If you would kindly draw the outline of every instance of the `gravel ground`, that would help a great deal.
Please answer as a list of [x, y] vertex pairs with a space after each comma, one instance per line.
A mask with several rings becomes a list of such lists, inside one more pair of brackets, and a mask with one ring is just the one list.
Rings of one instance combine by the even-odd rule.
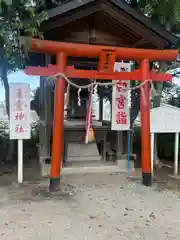
[[64, 176], [61, 183], [61, 191], [53, 195], [47, 192], [48, 181], [32, 183], [26, 183], [20, 187], [15, 184], [0, 187], [0, 239], [13, 240], [27, 240], [31, 239], [46, 240], [62, 240], [66, 239], [71, 240], [96, 240], [100, 239], [104, 240], [109, 239], [117, 240], [129, 239], [134, 240], [139, 239], [144, 240], [148, 240], [180, 239], [179, 222], [180, 224], [180, 194], [174, 191], [166, 190], [159, 187], [156, 183], [150, 188], [143, 187], [139, 181], [133, 181], [120, 174], [112, 174], [103, 173], [99, 174], [84, 174]]

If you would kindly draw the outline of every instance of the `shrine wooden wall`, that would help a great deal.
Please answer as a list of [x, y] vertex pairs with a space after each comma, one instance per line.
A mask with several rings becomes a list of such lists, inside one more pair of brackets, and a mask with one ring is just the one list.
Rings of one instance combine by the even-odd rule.
[[[126, 28], [122, 25], [120, 26], [114, 21], [107, 16], [102, 13], [100, 13], [81, 19], [83, 20], [78, 20], [65, 26], [61, 26], [61, 27], [57, 29], [53, 29], [46, 34], [45, 37], [47, 39], [66, 42], [84, 43], [91, 44], [96, 44], [114, 46], [122, 46], [122, 47], [135, 45], [141, 40], [141, 36], [137, 34], [133, 34]], [[143, 44], [142, 40], [140, 44]]]

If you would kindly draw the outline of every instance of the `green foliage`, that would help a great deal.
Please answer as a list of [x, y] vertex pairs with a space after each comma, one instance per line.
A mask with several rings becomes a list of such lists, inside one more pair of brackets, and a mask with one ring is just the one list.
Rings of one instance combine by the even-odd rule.
[[[161, 134], [157, 134], [157, 142], [158, 156], [163, 159], [170, 160], [174, 161], [174, 152], [175, 138], [175, 134], [171, 133], [166, 133], [168, 134], [163, 133]], [[135, 127], [134, 130], [134, 134], [133, 138], [134, 152], [139, 153], [140, 155], [141, 149], [141, 128], [139, 127]], [[180, 149], [180, 146], [179, 147]]]
[[175, 138], [175, 134], [171, 133], [166, 133], [168, 134], [161, 133], [163, 134], [158, 134], [157, 142], [158, 144], [158, 154], [160, 158], [162, 158], [169, 159], [173, 161], [174, 159], [174, 154]]
[[31, 127], [31, 139], [24, 141], [24, 154], [25, 158], [36, 158], [38, 155], [38, 151], [39, 137], [39, 133], [40, 123], [38, 122], [34, 122]]
[[133, 141], [133, 151], [137, 153], [140, 153], [141, 151], [141, 128], [140, 127], [136, 127], [134, 128]]
[[172, 105], [176, 106], [176, 104], [173, 104], [173, 100], [174, 98], [179, 99], [180, 97], [180, 86], [176, 84], [167, 82], [168, 83], [164, 83], [163, 86], [162, 98], [162, 102]]
[[[24, 141], [24, 155], [26, 156], [37, 157], [32, 155], [34, 155], [34, 151], [31, 150], [36, 149], [37, 149], [37, 145], [39, 142], [39, 122], [34, 122], [31, 127], [31, 139]], [[9, 126], [8, 122], [6, 122], [0, 121], [0, 150], [1, 154], [0, 161], [5, 161], [8, 154], [7, 155], [9, 148]], [[14, 155], [16, 156], [17, 154], [17, 149], [16, 147]]]
[[40, 87], [39, 87], [35, 89], [33, 93], [33, 96], [31, 102], [31, 109], [36, 111], [36, 112], [38, 115], [39, 117], [40, 109]]
[[163, 24], [165, 28], [176, 33], [180, 32], [180, 1], [178, 0], [129, 0], [131, 1], [127, 1], [127, 2], [138, 10], [142, 11], [145, 15], [150, 17], [152, 19], [157, 23]]
[[[47, 19], [48, 17], [46, 13], [44, 4], [44, 0], [34, 0], [32, 5], [31, 0], [12, 0], [12, 5], [8, 0], [8, 2], [4, 0], [0, 0], [0, 10], [1, 8], [0, 17], [0, 46], [3, 50], [7, 60], [8, 65], [7, 67], [9, 71], [15, 70], [18, 68], [24, 67], [25, 58], [24, 53], [21, 48], [19, 40], [21, 33], [28, 36], [33, 37], [38, 37], [42, 38], [43, 34], [39, 30], [41, 25], [43, 21]], [[42, 10], [39, 12], [39, 8]]]
[[1, 121], [0, 122], [0, 148], [1, 156], [0, 160], [3, 161], [5, 160], [7, 155], [8, 155], [9, 141], [9, 127], [8, 123]]

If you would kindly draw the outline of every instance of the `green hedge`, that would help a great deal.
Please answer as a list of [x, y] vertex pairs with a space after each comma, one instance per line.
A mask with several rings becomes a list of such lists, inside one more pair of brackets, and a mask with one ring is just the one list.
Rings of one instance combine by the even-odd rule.
[[170, 159], [174, 160], [174, 155], [175, 139], [175, 134], [170, 133], [168, 134], [158, 134], [158, 153], [159, 157], [163, 158]]
[[[32, 157], [36, 157], [37, 153], [37, 145], [39, 142], [39, 122], [36, 122], [32, 124], [31, 129], [31, 139], [27, 140], [25, 140], [23, 144], [23, 148], [24, 156]], [[0, 121], [0, 153], [1, 153], [0, 157], [0, 161], [5, 161], [6, 157], [7, 158], [9, 147], [10, 142], [9, 137], [9, 123], [7, 122]], [[18, 141], [14, 140], [15, 146], [13, 157], [14, 159], [11, 160], [17, 160], [17, 142]]]
[[[174, 152], [175, 138], [175, 134], [169, 133], [167, 134], [157, 134], [158, 154], [160, 158], [171, 159], [173, 160], [174, 158]], [[141, 151], [141, 131], [140, 127], [136, 127], [134, 130], [134, 136], [133, 141], [134, 151], [138, 153], [142, 152]], [[179, 147], [180, 149], [180, 146]]]
[[[174, 150], [175, 138], [175, 134], [158, 134], [158, 153], [159, 157], [167, 159], [174, 159]], [[27, 140], [24, 141], [24, 155], [30, 157], [37, 157], [37, 145], [39, 142], [39, 122], [36, 122], [32, 124], [31, 139]], [[0, 157], [0, 161], [4, 161], [6, 158], [8, 153], [9, 147], [9, 125], [8, 123], [0, 122], [0, 153], [1, 153]], [[139, 153], [141, 152], [141, 131], [140, 127], [136, 127], [134, 130], [133, 144], [134, 152]], [[17, 140], [16, 143], [14, 155], [14, 159], [17, 159]]]

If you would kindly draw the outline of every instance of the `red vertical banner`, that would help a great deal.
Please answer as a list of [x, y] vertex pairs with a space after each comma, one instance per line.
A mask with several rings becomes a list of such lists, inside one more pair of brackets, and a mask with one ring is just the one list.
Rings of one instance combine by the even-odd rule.
[[89, 98], [86, 115], [85, 128], [85, 134], [84, 143], [86, 144], [90, 142], [93, 142], [95, 140], [94, 131], [92, 127], [92, 100], [93, 88], [92, 86], [89, 92]]

